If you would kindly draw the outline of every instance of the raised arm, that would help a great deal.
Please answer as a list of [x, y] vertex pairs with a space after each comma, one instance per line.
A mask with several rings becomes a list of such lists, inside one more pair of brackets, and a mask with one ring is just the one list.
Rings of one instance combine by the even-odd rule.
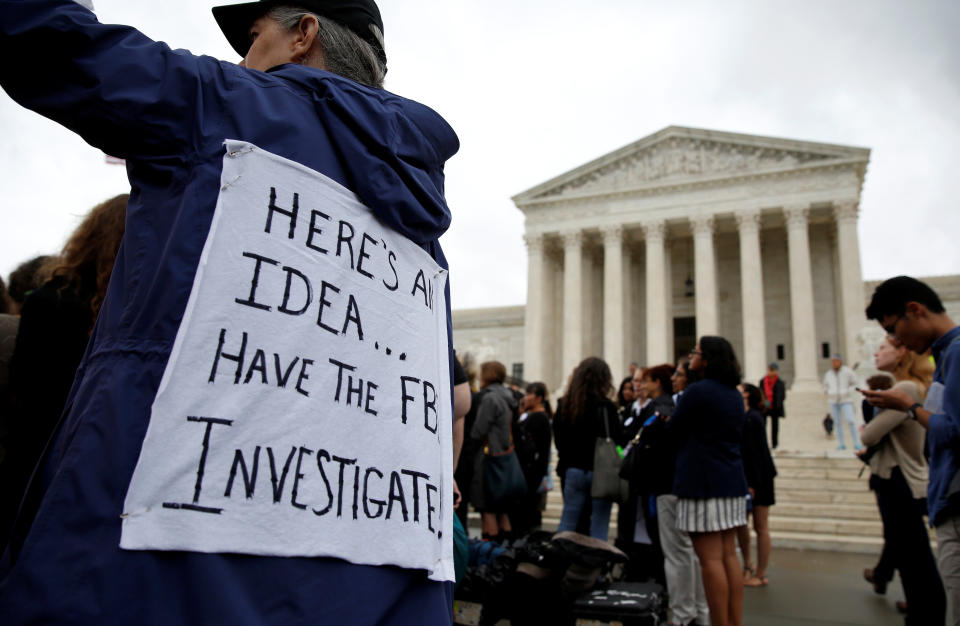
[[197, 134], [197, 121], [205, 84], [223, 79], [221, 63], [209, 57], [196, 57], [185, 51], [173, 51], [166, 44], [153, 41], [132, 27], [100, 24], [93, 13], [72, 0], [0, 0], [0, 54], [4, 60], [0, 65], [0, 85], [18, 103], [73, 130], [89, 143], [112, 155], [126, 158], [180, 154], [189, 147]]

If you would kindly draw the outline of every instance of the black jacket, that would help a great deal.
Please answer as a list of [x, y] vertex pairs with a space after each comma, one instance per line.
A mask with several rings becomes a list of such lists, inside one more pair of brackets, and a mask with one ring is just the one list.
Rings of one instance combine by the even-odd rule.
[[764, 411], [764, 415], [772, 417], [784, 417], [785, 386], [782, 378], [778, 376], [777, 380], [774, 384], [773, 389], [773, 398], [766, 398], [764, 379], [760, 380], [758, 385], [761, 392], [769, 403], [767, 407]]
[[547, 471], [552, 436], [550, 419], [544, 411], [528, 413], [522, 421], [518, 420], [514, 427], [516, 451], [527, 482], [528, 489], [533, 492], [540, 484]]
[[750, 410], [746, 415], [743, 432], [742, 446], [741, 446], [745, 476], [749, 487], [755, 488], [777, 475], [775, 467], [767, 442], [763, 416], [757, 410]]
[[562, 478], [567, 468], [577, 468], [586, 471], [593, 471], [595, 446], [597, 438], [607, 436], [602, 420], [606, 418], [611, 437], [616, 441], [621, 441], [621, 431], [616, 408], [608, 399], [598, 403], [588, 403], [582, 415], [578, 415], [575, 420], [567, 419], [564, 414], [565, 403], [559, 403], [553, 423], [554, 435], [558, 458], [556, 471]]

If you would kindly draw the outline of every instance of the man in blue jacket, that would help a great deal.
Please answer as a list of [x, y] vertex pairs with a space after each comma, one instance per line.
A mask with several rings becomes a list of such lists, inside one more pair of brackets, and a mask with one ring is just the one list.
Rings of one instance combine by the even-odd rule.
[[953, 624], [960, 624], [960, 454], [960, 329], [946, 312], [939, 297], [928, 285], [911, 277], [899, 276], [885, 281], [876, 288], [866, 312], [867, 319], [876, 320], [888, 334], [919, 355], [931, 350], [936, 363], [934, 379], [922, 405], [900, 390], [876, 391], [860, 391], [873, 406], [903, 411], [927, 429], [927, 451], [929, 459], [929, 477], [927, 507], [931, 524], [936, 528], [938, 548], [938, 567], [952, 608]]
[[[386, 66], [379, 11], [372, 0], [289, 0], [292, 7], [271, 1], [215, 8], [216, 20], [245, 63], [237, 65], [172, 49], [127, 26], [100, 24], [92, 12], [72, 0], [0, 0], [0, 56], [17, 61], [0, 65], [0, 84], [15, 101], [69, 128], [106, 153], [126, 159], [131, 188], [127, 229], [105, 300], [69, 398], [60, 428], [32, 482], [0, 570], [0, 612], [4, 623], [234, 623], [449, 623], [452, 618], [452, 584], [430, 580], [423, 571], [325, 558], [258, 556], [190, 551], [120, 550], [123, 503], [143, 443], [154, 401], [187, 305], [220, 191], [226, 139], [240, 140], [321, 173], [355, 194], [381, 223], [420, 247], [442, 267], [447, 265], [437, 240], [451, 222], [443, 191], [443, 165], [458, 149], [458, 139], [448, 124], [433, 110], [380, 89]], [[444, 292], [449, 337], [449, 285]]]

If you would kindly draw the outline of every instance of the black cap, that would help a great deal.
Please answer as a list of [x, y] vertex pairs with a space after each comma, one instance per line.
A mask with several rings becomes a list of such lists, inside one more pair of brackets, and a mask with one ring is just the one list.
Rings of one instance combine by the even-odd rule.
[[276, 6], [291, 6], [304, 9], [327, 18], [344, 26], [372, 45], [381, 62], [386, 66], [386, 55], [381, 43], [371, 30], [371, 26], [376, 26], [383, 34], [383, 25], [379, 10], [374, 0], [261, 0], [255, 2], [218, 6], [212, 9], [215, 19], [232, 47], [241, 57], [245, 57], [250, 47], [249, 30], [254, 22]]

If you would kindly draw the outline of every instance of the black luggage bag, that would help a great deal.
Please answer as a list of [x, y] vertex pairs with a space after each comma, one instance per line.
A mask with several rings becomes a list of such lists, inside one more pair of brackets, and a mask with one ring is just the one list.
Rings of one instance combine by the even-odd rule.
[[574, 603], [573, 612], [578, 624], [595, 623], [616, 623], [625, 626], [655, 626], [666, 623], [666, 601], [664, 588], [657, 583], [615, 582], [602, 589], [595, 589], [578, 597]]

